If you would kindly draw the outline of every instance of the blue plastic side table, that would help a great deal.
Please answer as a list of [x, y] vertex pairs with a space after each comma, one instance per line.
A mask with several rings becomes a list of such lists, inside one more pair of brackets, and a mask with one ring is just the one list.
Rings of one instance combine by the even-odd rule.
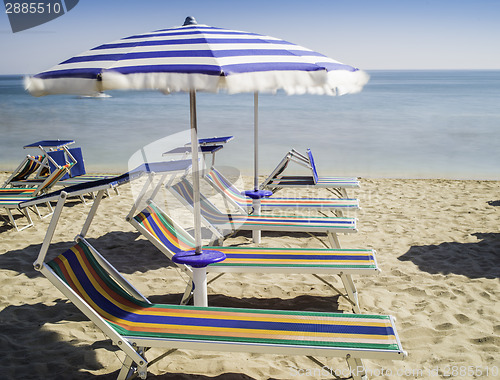
[[194, 306], [208, 306], [207, 283], [206, 267], [211, 264], [222, 261], [227, 257], [223, 252], [212, 250], [202, 250], [200, 254], [193, 250], [182, 251], [174, 255], [172, 259], [175, 263], [184, 264], [192, 267], [193, 273], [193, 288]]

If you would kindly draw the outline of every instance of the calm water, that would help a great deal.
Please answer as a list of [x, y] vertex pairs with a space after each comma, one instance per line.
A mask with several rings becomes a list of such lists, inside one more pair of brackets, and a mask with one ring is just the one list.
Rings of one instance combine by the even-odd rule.
[[[352, 175], [370, 177], [485, 179], [500, 179], [500, 71], [373, 71], [369, 82], [362, 93], [340, 97], [268, 95], [260, 95], [260, 157], [261, 175], [270, 172], [291, 147], [304, 152], [308, 147], [313, 150], [320, 175]], [[187, 130], [189, 126], [189, 100], [187, 94], [164, 95], [154, 92], [110, 92], [111, 98], [80, 98], [73, 96], [49, 96], [35, 99], [24, 91], [21, 76], [0, 76], [0, 170], [12, 170], [29, 151], [21, 146], [43, 139], [74, 139], [83, 149], [88, 171], [121, 172], [127, 170], [128, 159], [141, 147], [172, 134]], [[199, 137], [230, 135], [236, 136], [217, 156], [217, 164], [236, 166], [246, 174], [252, 174], [253, 156], [253, 94], [230, 95], [222, 94], [198, 94]]]

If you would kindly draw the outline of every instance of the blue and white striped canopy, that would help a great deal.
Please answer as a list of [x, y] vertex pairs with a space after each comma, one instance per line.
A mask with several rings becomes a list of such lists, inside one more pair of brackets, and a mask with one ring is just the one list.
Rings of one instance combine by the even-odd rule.
[[91, 95], [102, 91], [118, 89], [159, 90], [167, 93], [192, 90], [213, 92], [224, 89], [230, 93], [285, 90], [289, 94], [301, 93], [340, 94], [359, 92], [369, 79], [365, 72], [341, 63], [306, 48], [276, 38], [238, 31], [188, 23], [183, 26], [127, 37], [117, 41], [99, 46], [67, 60], [48, 70], [26, 79], [26, 88], [32, 95], [39, 96], [51, 94], [74, 94]]

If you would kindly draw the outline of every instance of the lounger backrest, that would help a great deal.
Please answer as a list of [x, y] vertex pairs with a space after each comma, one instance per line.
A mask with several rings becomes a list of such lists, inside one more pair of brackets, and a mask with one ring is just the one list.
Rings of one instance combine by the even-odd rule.
[[[223, 224], [228, 223], [228, 215], [223, 213], [204, 196], [200, 193], [200, 204], [202, 216], [207, 219], [210, 223], [215, 224]], [[185, 178], [180, 181], [171, 187], [172, 190], [176, 192], [179, 196], [183, 198], [186, 203], [193, 207], [194, 203], [194, 190], [191, 184]]]
[[273, 178], [279, 177], [286, 169], [290, 161], [290, 154], [288, 153], [278, 165], [272, 175]]
[[112, 327], [119, 331], [121, 322], [132, 312], [148, 306], [149, 304], [134, 297], [126, 292], [97, 260], [92, 251], [84, 242], [81, 241], [74, 246], [58, 256], [47, 264], [57, 276], [71, 288], [87, 305], [95, 311], [103, 318], [110, 323]]
[[36, 193], [33, 194], [34, 196], [47, 192], [60, 180], [66, 175], [73, 165], [75, 163], [69, 163], [71, 164], [66, 164], [57, 169], [37, 188]]
[[236, 202], [240, 202], [245, 201], [245, 197], [241, 195], [241, 194], [223, 175], [214, 168], [207, 174], [205, 176], [207, 179], [217, 186], [217, 188]]
[[173, 226], [169, 218], [155, 205], [152, 203], [133, 218], [138, 223], [153, 237], [157, 240], [174, 255], [179, 252], [193, 249], [194, 245], [191, 237], [185, 235], [183, 231], [177, 231]]
[[81, 147], [78, 147], [74, 148], [68, 149], [69, 153], [71, 154], [76, 161], [76, 162], [70, 171], [70, 178], [83, 175], [87, 174], [86, 173], [85, 164]]
[[307, 149], [307, 153], [309, 158], [310, 163], [313, 174], [314, 181], [315, 185], [318, 181], [318, 176], [312, 153], [313, 152], [309, 149]]
[[285, 156], [271, 173], [264, 181], [261, 185], [261, 188], [263, 188], [270, 183], [271, 183], [279, 177], [287, 167], [291, 159], [291, 156], [289, 151]]
[[16, 175], [9, 180], [9, 182], [22, 181], [28, 179], [29, 176], [36, 172], [37, 169], [39, 168], [43, 158], [43, 156], [27, 156], [24, 161], [25, 161], [24, 166], [20, 169]]

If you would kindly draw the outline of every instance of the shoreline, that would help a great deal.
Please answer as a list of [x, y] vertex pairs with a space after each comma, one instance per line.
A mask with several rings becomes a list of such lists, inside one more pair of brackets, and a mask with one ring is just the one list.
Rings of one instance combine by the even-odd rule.
[[[393, 179], [362, 178], [361, 188], [348, 194], [360, 199], [361, 210], [354, 214], [358, 219], [358, 233], [338, 236], [343, 248], [374, 248], [377, 252], [377, 260], [382, 272], [377, 276], [354, 276], [363, 313], [392, 315], [396, 317], [398, 331], [403, 347], [410, 354], [405, 361], [366, 360], [365, 364], [373, 379], [445, 377], [453, 366], [486, 369], [500, 368], [499, 352], [500, 316], [495, 306], [500, 302], [500, 225], [500, 181], [487, 180]], [[47, 377], [85, 379], [89, 378], [110, 379], [115, 377], [123, 356], [112, 347], [109, 340], [32, 267], [50, 219], [35, 220], [35, 227], [18, 232], [0, 225], [0, 316], [3, 328], [0, 337], [10, 344], [4, 351], [7, 378], [43, 379]], [[186, 281], [165, 257], [124, 220], [132, 204], [131, 187], [127, 185], [120, 187], [120, 195], [103, 201], [88, 234], [90, 242], [153, 303], [178, 303]], [[326, 286], [309, 275], [226, 275], [209, 286], [209, 305], [272, 309], [350, 312], [349, 305]], [[149, 379], [235, 379], [290, 378], [295, 370], [319, 368], [304, 357], [274, 355], [232, 354], [179, 350], [151, 367]], [[75, 201], [65, 208], [50, 251], [52, 255], [67, 248], [81, 227], [91, 206]], [[323, 247], [324, 236], [311, 237], [303, 234], [276, 234], [263, 232], [262, 246], [297, 247]], [[223, 243], [252, 245], [250, 233], [239, 233]], [[344, 360], [333, 358], [325, 363], [332, 371], [346, 369]], [[311, 196], [327, 196], [326, 191], [311, 192]], [[244, 184], [251, 185], [251, 177], [243, 176]], [[318, 378], [304, 375], [297, 378]], [[284, 191], [276, 196], [287, 196]]]
[[[362, 181], [365, 180], [398, 180], [409, 181], [413, 180], [418, 181], [418, 180], [429, 181], [467, 181], [490, 182], [500, 182], [500, 178], [465, 178], [437, 177], [422, 177], [414, 176], [410, 177], [394, 176], [367, 175], [363, 176], [349, 175], [340, 175], [338, 176], [357, 177]], [[86, 172], [86, 174], [95, 175], [105, 175], [116, 176], [124, 173], [126, 170], [119, 171], [119, 170], [114, 171], [109, 169], [107, 170], [90, 170]], [[15, 167], [11, 169], [5, 168], [0, 168], [0, 178], [7, 178], [7, 176], [11, 174]], [[253, 169], [251, 169], [242, 171], [240, 177], [244, 178], [249, 177], [253, 177]], [[261, 183], [265, 179], [268, 173], [265, 175], [259, 175]], [[225, 165], [221, 165], [222, 168], [228, 167]], [[300, 175], [305, 174], [302, 170]], [[215, 166], [219, 168], [219, 165]], [[298, 171], [296, 174], [299, 175]]]

